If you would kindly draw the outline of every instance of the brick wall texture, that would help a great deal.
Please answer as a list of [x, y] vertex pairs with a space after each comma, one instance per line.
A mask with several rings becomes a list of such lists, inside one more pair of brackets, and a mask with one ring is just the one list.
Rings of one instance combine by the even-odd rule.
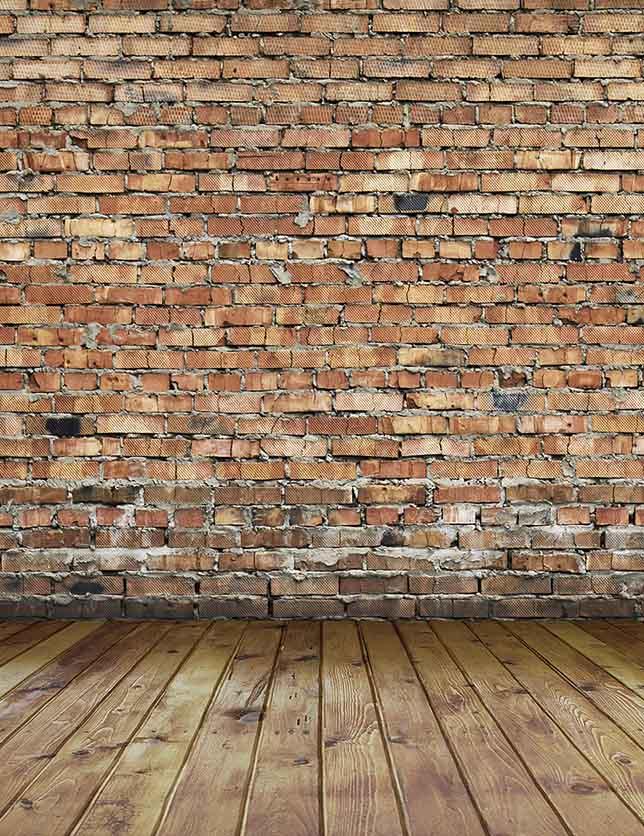
[[641, 0], [246, 0], [1, 0], [0, 24], [0, 616], [226, 616], [638, 616], [644, 588], [644, 219], [644, 5]]

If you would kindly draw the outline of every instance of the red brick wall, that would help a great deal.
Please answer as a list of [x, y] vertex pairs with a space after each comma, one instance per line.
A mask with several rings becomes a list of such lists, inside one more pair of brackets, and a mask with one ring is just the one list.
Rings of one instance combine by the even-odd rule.
[[643, 371], [644, 359], [644, 11], [641, 0], [274, 0], [5, 0], [0, 18], [0, 454], [0, 615], [198, 615], [573, 616], [640, 614], [644, 559]]

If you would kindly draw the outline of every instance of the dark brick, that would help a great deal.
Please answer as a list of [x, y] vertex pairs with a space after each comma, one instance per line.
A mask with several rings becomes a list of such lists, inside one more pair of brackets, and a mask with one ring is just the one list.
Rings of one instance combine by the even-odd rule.
[[72, 437], [81, 435], [81, 422], [80, 418], [74, 416], [72, 417], [52, 417], [46, 419], [46, 429], [48, 433], [58, 436], [68, 436]]
[[264, 597], [199, 597], [197, 602], [199, 617], [204, 618], [268, 618], [268, 599]]
[[73, 491], [73, 502], [80, 503], [107, 505], [119, 505], [135, 503], [139, 495], [139, 488], [132, 486], [115, 487], [96, 485], [91, 485], [78, 488]]

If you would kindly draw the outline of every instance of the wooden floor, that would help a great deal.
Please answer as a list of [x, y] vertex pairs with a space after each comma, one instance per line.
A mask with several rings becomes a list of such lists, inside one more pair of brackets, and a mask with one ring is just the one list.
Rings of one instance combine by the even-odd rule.
[[615, 622], [398, 622], [196, 622], [22, 622], [0, 622], [0, 836], [155, 834], [183, 836], [278, 836], [395, 836], [402, 834], [501, 836], [644, 836], [644, 624]]

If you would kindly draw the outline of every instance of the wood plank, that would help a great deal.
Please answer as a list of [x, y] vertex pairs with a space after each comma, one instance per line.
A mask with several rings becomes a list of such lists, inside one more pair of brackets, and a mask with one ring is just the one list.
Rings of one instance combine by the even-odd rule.
[[385, 737], [398, 781], [401, 800], [406, 814], [407, 830], [411, 836], [431, 832], [432, 836], [483, 836], [484, 832], [480, 819], [414, 669], [393, 625], [385, 622], [363, 622], [360, 627], [366, 648], [367, 661], [371, 671], [385, 731]]
[[565, 836], [569, 833], [539, 790], [525, 766], [495, 721], [427, 623], [399, 623], [398, 628], [441, 727], [457, 759], [490, 834], [545, 836]]
[[0, 677], [2, 677], [3, 672], [2, 668], [6, 663], [20, 654], [60, 631], [66, 626], [66, 622], [58, 620], [36, 622], [30, 627], [24, 630], [18, 631], [7, 637], [0, 648]]
[[9, 637], [37, 623], [37, 620], [26, 620], [22, 621], [10, 621], [0, 622], [0, 642], [4, 642]]
[[67, 740], [120, 681], [159, 640], [170, 627], [160, 628], [155, 624], [143, 624], [123, 641], [111, 648], [86, 671], [55, 697], [25, 726], [8, 739], [0, 749], [3, 779], [0, 783], [0, 814], [5, 812], [27, 785], [39, 775]]
[[49, 701], [69, 686], [73, 679], [120, 639], [133, 630], [136, 625], [126, 622], [109, 622], [74, 645], [47, 665], [25, 680], [17, 687], [0, 699], [0, 744], [24, 724]]
[[247, 793], [257, 736], [264, 712], [282, 629], [279, 624], [256, 622], [249, 625], [218, 695], [209, 708], [178, 781], [166, 815], [157, 832], [165, 835], [189, 834], [193, 836], [226, 836], [238, 833]]
[[326, 831], [334, 836], [392, 836], [403, 832], [392, 776], [388, 766], [386, 753], [356, 625], [350, 622], [328, 622], [323, 624], [323, 658], [322, 675], [323, 697], [323, 744], [324, 796], [326, 819]]
[[73, 833], [91, 836], [113, 836], [115, 820], [121, 832], [133, 836], [147, 836], [154, 833], [163, 810], [164, 802], [184, 762], [207, 707], [219, 686], [245, 627], [241, 622], [218, 622], [212, 625], [183, 664], [146, 720], [124, 750], [122, 757]]
[[563, 734], [559, 728], [503, 666], [462, 623], [434, 623], [434, 629], [486, 706], [501, 719], [504, 731], [548, 799], [572, 833], [582, 836], [605, 836], [606, 832], [619, 832], [621, 836], [642, 836], [642, 824], [627, 806], [613, 792], [607, 783]]
[[573, 744], [578, 748], [640, 820], [644, 822], [644, 751], [586, 697], [522, 643], [519, 639], [498, 623], [486, 622], [468, 626], [504, 666], [509, 666], [512, 675], [550, 716]]
[[562, 675], [604, 713], [612, 719], [640, 745], [644, 735], [644, 698], [639, 696], [585, 656], [560, 639], [540, 624], [525, 622], [507, 623], [507, 627], [529, 647]]
[[0, 833], [9, 833], [13, 836], [32, 836], [45, 833], [49, 836], [63, 836], [73, 828], [114, 763], [188, 653], [205, 629], [204, 625], [174, 624], [150, 652], [129, 672], [67, 741], [0, 820]]
[[628, 661], [633, 662], [641, 667], [644, 675], [644, 643], [637, 640], [634, 641], [629, 635], [616, 627], [605, 622], [593, 621], [579, 622], [578, 626], [595, 638], [603, 642], [623, 655]]
[[0, 670], [0, 698], [6, 694], [24, 680], [81, 640], [101, 627], [104, 621], [84, 621], [86, 622], [71, 623], [51, 635], [45, 640], [26, 650], [5, 664]]
[[318, 836], [321, 831], [319, 734], [321, 626], [317, 623], [293, 623], [288, 624], [276, 667], [270, 707], [265, 720], [243, 831], [247, 836], [259, 836], [270, 833], [283, 833], [292, 836]]
[[615, 621], [607, 621], [613, 626], [630, 637], [633, 641], [644, 642], [644, 623], [625, 620], [620, 619]]
[[641, 694], [644, 690], [644, 668], [638, 665], [635, 661], [631, 661], [615, 648], [596, 638], [575, 624], [571, 623], [565, 623], [547, 622], [545, 626], [550, 631], [591, 660], [636, 693]]

